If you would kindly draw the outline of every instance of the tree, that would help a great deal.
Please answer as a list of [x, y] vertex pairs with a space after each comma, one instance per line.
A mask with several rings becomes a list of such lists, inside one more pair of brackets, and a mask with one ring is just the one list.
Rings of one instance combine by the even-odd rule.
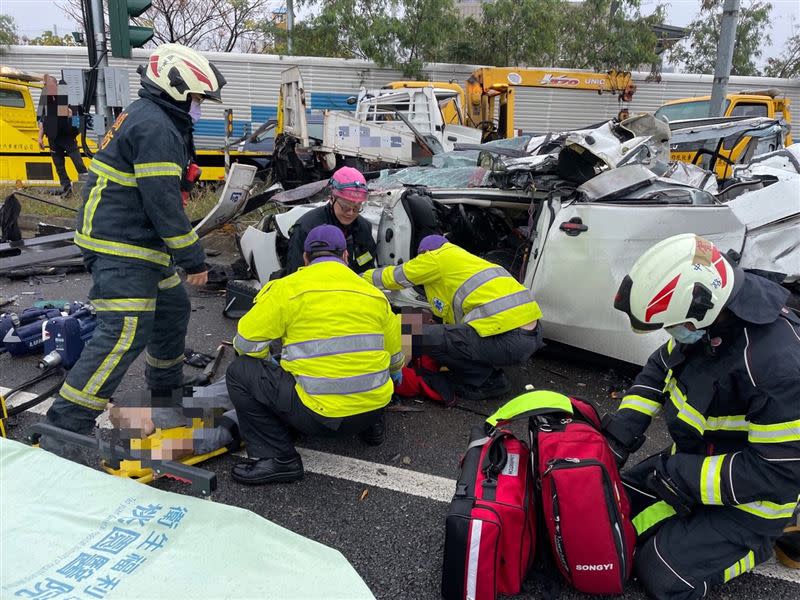
[[[652, 26], [662, 21], [665, 12], [659, 4], [650, 16], [641, 16], [639, 0], [585, 0], [581, 4], [563, 0], [497, 0], [492, 3], [483, 4], [482, 20], [467, 19], [462, 24], [462, 31], [447, 46], [449, 61], [502, 66], [548, 66], [600, 70], [616, 69], [631, 70], [657, 61], [658, 40]], [[592, 32], [588, 36], [581, 32]]]
[[[670, 62], [677, 64], [683, 63], [686, 72], [710, 74], [714, 72], [721, 24], [723, 0], [703, 0], [699, 15], [689, 24], [687, 39], [674, 47], [670, 54]], [[771, 42], [770, 33], [772, 4], [760, 0], [744, 0], [739, 11], [731, 74], [736, 75], [760, 75], [756, 62], [762, 55], [764, 48], [769, 46]]]
[[483, 42], [480, 62], [503, 66], [539, 65], [548, 64], [558, 52], [558, 41], [559, 31], [562, 25], [561, 11], [567, 3], [562, 0], [499, 0], [483, 5], [483, 18], [479, 29], [471, 34]]
[[5, 14], [0, 14], [0, 53], [4, 53], [5, 47], [18, 43], [18, 36], [16, 30], [16, 25], [13, 17]]
[[586, 0], [578, 4], [563, 2], [560, 11], [562, 19], [558, 35], [559, 52], [551, 64], [572, 68], [600, 70], [614, 69], [621, 70], [634, 70], [643, 65], [654, 63], [657, 59], [657, 37], [653, 30], [653, 26], [663, 21], [665, 13], [663, 6], [658, 5], [653, 13], [645, 17], [640, 13], [641, 0]]
[[[398, 68], [407, 77], [419, 77], [424, 62], [446, 59], [448, 41], [456, 30], [458, 21], [452, 0], [324, 0], [310, 3], [311, 14], [295, 24], [292, 34], [293, 53], [299, 55], [370, 59], [380, 66]], [[282, 53], [286, 51], [287, 32], [271, 23], [263, 27], [266, 41], [262, 51]]]
[[783, 53], [778, 57], [773, 57], [769, 58], [764, 73], [767, 76], [771, 77], [788, 78], [795, 79], [800, 78], [800, 31], [788, 39]]
[[40, 36], [33, 38], [24, 37], [23, 40], [26, 45], [43, 46], [75, 46], [76, 44], [74, 38], [70, 35], [59, 36], [48, 30], [43, 32]]
[[[261, 31], [261, 23], [266, 20], [272, 3], [268, 0], [152, 0], [152, 6], [140, 17], [132, 20], [135, 24], [154, 28], [153, 45], [170, 42], [178, 43], [200, 50], [228, 52], [249, 44], [248, 36]], [[83, 23], [82, 0], [61, 0], [59, 5], [63, 12], [79, 23]], [[107, 14], [104, 22], [108, 24]]]

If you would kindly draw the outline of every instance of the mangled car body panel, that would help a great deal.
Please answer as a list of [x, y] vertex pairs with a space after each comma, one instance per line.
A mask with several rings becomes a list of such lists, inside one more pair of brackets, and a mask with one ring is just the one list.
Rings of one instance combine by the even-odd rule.
[[[452, 242], [507, 269], [528, 287], [544, 311], [542, 321], [546, 338], [640, 365], [668, 336], [663, 331], [647, 335], [634, 334], [625, 315], [613, 309], [613, 300], [619, 284], [641, 254], [656, 243], [679, 233], [696, 233], [714, 242], [723, 251], [742, 255], [741, 266], [786, 274], [790, 283], [799, 274], [800, 162], [796, 148], [781, 150], [747, 164], [738, 179], [724, 182], [719, 193], [711, 172], [692, 165], [675, 166], [656, 159], [656, 147], [664, 141], [658, 126], [649, 138], [607, 124], [594, 134], [586, 129], [578, 136], [567, 133], [532, 140], [527, 148], [534, 153], [523, 157], [496, 152], [490, 147], [476, 149], [481, 166], [446, 166], [460, 162], [443, 161], [441, 168], [412, 167], [372, 179], [370, 201], [364, 215], [373, 223], [380, 265], [398, 265], [414, 257], [421, 237], [434, 232], [445, 232]], [[425, 299], [411, 288], [389, 295], [396, 306], [425, 306]], [[299, 206], [276, 218], [272, 226], [284, 236], [301, 211]], [[589, 147], [604, 148], [598, 157]], [[567, 162], [561, 155], [566, 149], [571, 154]], [[590, 166], [576, 175], [569, 171]], [[625, 160], [629, 153], [637, 155], [631, 162]]]

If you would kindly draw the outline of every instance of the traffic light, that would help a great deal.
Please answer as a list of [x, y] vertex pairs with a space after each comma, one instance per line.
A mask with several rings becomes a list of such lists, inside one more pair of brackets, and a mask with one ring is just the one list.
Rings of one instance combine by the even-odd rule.
[[108, 5], [112, 56], [119, 58], [131, 58], [131, 48], [144, 46], [153, 36], [155, 31], [151, 28], [130, 25], [130, 18], [137, 17], [150, 8], [152, 0], [108, 0]]

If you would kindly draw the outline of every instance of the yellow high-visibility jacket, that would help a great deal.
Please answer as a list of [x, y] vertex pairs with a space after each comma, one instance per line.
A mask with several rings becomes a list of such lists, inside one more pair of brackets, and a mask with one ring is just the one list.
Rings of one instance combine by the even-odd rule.
[[532, 298], [529, 290], [514, 279], [505, 269], [480, 258], [451, 243], [446, 243], [438, 249], [422, 253], [404, 264], [367, 271], [362, 276], [381, 289], [395, 290], [416, 285], [423, 285], [432, 311], [447, 324], [468, 324], [482, 337], [500, 334], [533, 322], [542, 316], [539, 306]]
[[394, 390], [389, 374], [403, 368], [405, 360], [401, 347], [400, 315], [394, 315], [384, 294], [352, 271], [343, 263], [335, 259], [320, 259], [293, 274], [266, 284], [256, 297], [254, 306], [239, 322], [234, 344], [236, 352], [259, 358], [269, 357], [269, 341], [280, 339], [283, 345], [280, 366], [295, 377], [297, 393], [304, 404], [313, 411], [328, 417], [344, 417], [378, 409], [388, 404]]

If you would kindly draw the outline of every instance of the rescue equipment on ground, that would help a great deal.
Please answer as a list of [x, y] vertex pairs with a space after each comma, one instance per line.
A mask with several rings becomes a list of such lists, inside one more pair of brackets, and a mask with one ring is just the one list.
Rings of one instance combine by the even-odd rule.
[[[149, 391], [135, 392], [121, 398], [114, 404], [121, 409], [109, 441], [69, 431], [45, 422], [37, 423], [30, 427], [28, 439], [33, 445], [38, 444], [42, 434], [66, 445], [82, 447], [96, 453], [103, 469], [110, 474], [143, 483], [149, 483], [161, 477], [167, 477], [190, 485], [193, 492], [208, 496], [216, 489], [216, 475], [194, 465], [229, 451], [238, 449], [241, 444], [236, 417], [228, 399], [214, 396], [193, 396], [190, 390], [174, 390], [171, 396], [153, 394]], [[149, 417], [155, 428], [151, 434], [138, 438], [137, 424], [131, 419], [138, 408], [150, 409]]]
[[[535, 446], [537, 481], [541, 492], [544, 521], [556, 564], [566, 580], [579, 591], [591, 594], [621, 594], [632, 571], [636, 534], [632, 523], [630, 502], [624, 489], [613, 453], [601, 431], [600, 417], [594, 406], [583, 400], [563, 397], [566, 402], [562, 412], [533, 416], [530, 421]], [[529, 397], [532, 403], [538, 402], [533, 391]]]
[[90, 305], [85, 305], [66, 316], [60, 316], [48, 319], [42, 327], [44, 357], [39, 362], [39, 369], [46, 369], [58, 366], [69, 369], [76, 363], [85, 345], [92, 336], [97, 324], [95, 309]]
[[[632, 569], [635, 544], [635, 531], [630, 520], [630, 506], [611, 449], [600, 431], [601, 425], [597, 410], [589, 402], [548, 391], [528, 391], [508, 402], [487, 419], [485, 425], [473, 429], [457, 483], [457, 489], [447, 517], [442, 592], [444, 599], [493, 600], [499, 594], [518, 594], [540, 543], [547, 537], [560, 572], [571, 585], [582, 592], [596, 594], [621, 594]], [[532, 447], [502, 427], [512, 421], [527, 419]], [[537, 518], [541, 528], [537, 538]]]
[[534, 558], [536, 531], [536, 511], [532, 472], [530, 466], [530, 450], [528, 444], [516, 438], [510, 431], [500, 430], [488, 436], [483, 426], [474, 426], [472, 431], [467, 451], [463, 458], [454, 496], [446, 520], [444, 560], [441, 592], [445, 600], [470, 600], [493, 599], [498, 594], [517, 595]]
[[34, 354], [42, 351], [44, 341], [42, 326], [45, 320], [62, 316], [62, 312], [57, 309], [47, 309], [29, 308], [20, 313], [7, 313], [0, 316], [0, 354], [7, 352], [13, 356], [22, 356]]

